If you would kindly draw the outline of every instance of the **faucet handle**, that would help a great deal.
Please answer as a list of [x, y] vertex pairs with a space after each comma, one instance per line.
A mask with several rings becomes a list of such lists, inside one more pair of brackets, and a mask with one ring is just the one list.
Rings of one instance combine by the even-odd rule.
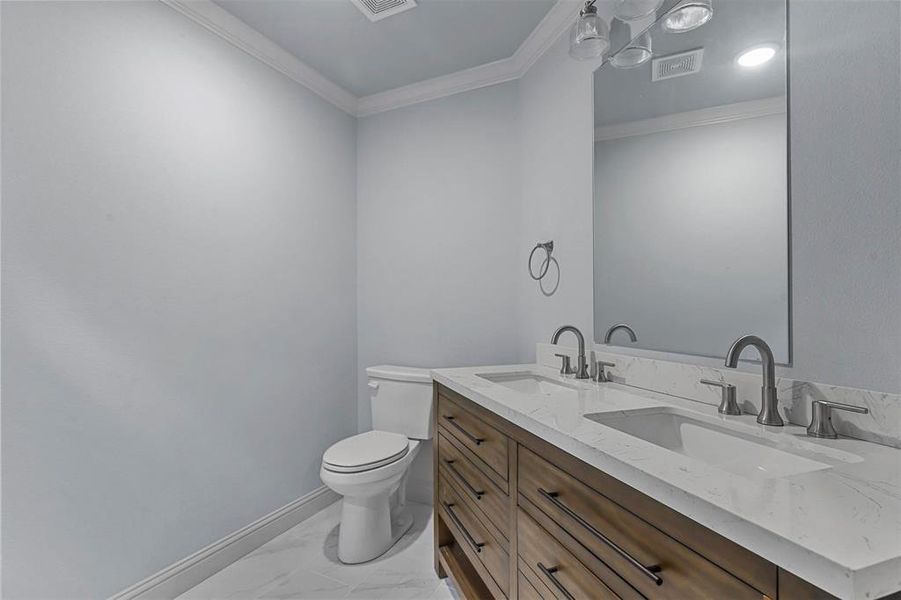
[[571, 365], [571, 356], [564, 354], [555, 354], [555, 356], [561, 358], [562, 363], [560, 371], [560, 375], [567, 376], [575, 374], [575, 371]]
[[807, 435], [813, 437], [829, 439], [836, 439], [838, 435], [832, 424], [831, 418], [833, 409], [865, 414], [869, 413], [868, 408], [862, 407], [824, 400], [814, 400], [811, 405], [812, 412], [810, 424], [807, 429]]
[[605, 382], [611, 381], [605, 372], [605, 367], [614, 367], [617, 365], [615, 363], [599, 360], [595, 361], [596, 367], [596, 371], [593, 380], [598, 383]]
[[741, 410], [738, 405], [736, 399], [736, 388], [733, 384], [712, 380], [704, 379], [700, 379], [699, 382], [706, 385], [713, 386], [721, 388], [721, 402], [717, 410], [721, 414], [737, 416], [742, 414]]

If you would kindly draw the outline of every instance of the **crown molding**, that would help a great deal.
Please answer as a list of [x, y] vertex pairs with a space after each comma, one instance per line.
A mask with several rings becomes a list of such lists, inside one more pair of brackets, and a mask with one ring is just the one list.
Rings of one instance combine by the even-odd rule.
[[523, 42], [511, 58], [515, 63], [518, 77], [522, 77], [574, 22], [583, 4], [582, 0], [558, 0], [538, 25]]
[[350, 115], [356, 116], [358, 100], [356, 96], [333, 82], [311, 67], [302, 62], [281, 47], [210, 0], [159, 0], [162, 2], [250, 55], [302, 85]]
[[361, 117], [521, 78], [551, 46], [572, 22], [581, 6], [581, 0], [558, 0], [511, 57], [360, 98], [333, 82], [239, 19], [209, 0], [159, 0], [257, 59], [290, 78], [351, 115]]
[[484, 87], [519, 78], [512, 68], [511, 58], [507, 58], [427, 80], [362, 97], [358, 100], [357, 117], [363, 117]]
[[571, 24], [581, 6], [581, 2], [577, 0], [558, 0], [541, 21], [511, 57], [379, 93], [360, 97], [356, 116], [362, 117], [451, 95], [521, 78]]
[[690, 111], [613, 125], [599, 127], [595, 129], [595, 141], [605, 141], [701, 126], [785, 113], [787, 112], [787, 103], [785, 95], [756, 100], [746, 101]]

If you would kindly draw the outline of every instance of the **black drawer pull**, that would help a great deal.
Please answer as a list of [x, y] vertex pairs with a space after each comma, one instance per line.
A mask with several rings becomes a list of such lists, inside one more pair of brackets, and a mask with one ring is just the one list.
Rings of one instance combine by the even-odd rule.
[[555, 575], [558, 571], [557, 567], [546, 568], [540, 561], [537, 566], [552, 583], [563, 596], [569, 600], [575, 600], [574, 596], [570, 593], [556, 577]]
[[468, 531], [451, 508], [455, 505], [452, 503], [442, 502], [442, 503], [451, 519], [464, 535], [467, 541], [474, 549], [478, 553], [480, 553], [485, 544], [476, 541]]
[[461, 426], [457, 423], [455, 417], [450, 415], [445, 415], [442, 417], [446, 420], [455, 428], [467, 438], [478, 446], [484, 441], [484, 438], [479, 438], [467, 431]]
[[456, 468], [454, 465], [454, 460], [443, 459], [448, 468], [451, 472], [477, 500], [480, 500], [482, 496], [486, 492], [478, 490], [468, 482]]
[[650, 579], [658, 586], [663, 585], [663, 579], [656, 574], [662, 570], [658, 565], [647, 566], [644, 565], [615, 543], [598, 530], [586, 520], [564, 504], [557, 498], [558, 494], [555, 492], [549, 492], [541, 488], [537, 488], [539, 493], [556, 507], [563, 512], [576, 521], [600, 541], [609, 547], [643, 574]]

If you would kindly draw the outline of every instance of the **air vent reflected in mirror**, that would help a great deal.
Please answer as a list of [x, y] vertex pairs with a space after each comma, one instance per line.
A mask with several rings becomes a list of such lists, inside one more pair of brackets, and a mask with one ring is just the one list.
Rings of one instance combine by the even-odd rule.
[[654, 58], [652, 61], [652, 81], [658, 81], [682, 76], [697, 73], [701, 70], [704, 48], [699, 48], [690, 51]]

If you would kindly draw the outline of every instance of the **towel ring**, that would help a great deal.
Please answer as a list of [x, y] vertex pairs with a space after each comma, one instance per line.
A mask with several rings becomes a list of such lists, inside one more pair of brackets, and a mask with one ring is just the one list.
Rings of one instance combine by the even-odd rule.
[[[551, 256], [554, 246], [554, 241], [538, 242], [530, 253], [528, 260], [528, 269], [530, 277], [538, 282], [545, 277], [549, 269], [551, 261]], [[539, 268], [539, 274], [537, 275], [533, 272], [532, 263], [535, 252], [540, 249], [545, 250], [546, 256]]]
[[538, 281], [539, 288], [542, 294], [548, 297], [553, 296], [559, 286], [561, 276], [559, 263], [556, 258], [552, 257], [551, 256], [550, 261], [556, 269], [556, 279], [552, 285], [548, 284], [547, 289], [545, 283], [552, 280], [552, 276], [549, 272], [543, 279]]

